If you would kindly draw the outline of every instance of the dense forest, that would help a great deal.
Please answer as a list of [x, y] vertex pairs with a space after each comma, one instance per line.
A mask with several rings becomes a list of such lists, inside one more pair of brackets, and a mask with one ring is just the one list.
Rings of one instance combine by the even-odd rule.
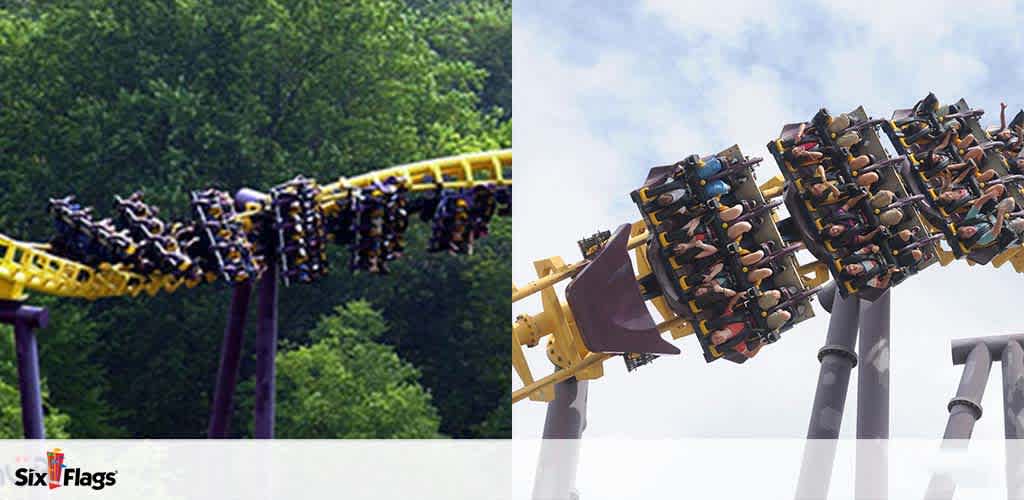
[[[102, 215], [111, 216], [113, 195], [141, 190], [166, 220], [187, 218], [189, 190], [214, 187], [232, 192], [243, 186], [264, 189], [300, 174], [324, 181], [421, 159], [511, 146], [511, 0], [233, 0], [32, 1], [0, 0], [0, 232], [19, 239], [46, 242], [54, 231], [46, 210], [47, 198], [74, 194]], [[508, 437], [512, 431], [507, 371], [511, 219], [497, 218], [472, 255], [427, 254], [428, 226], [416, 221], [409, 226], [409, 250], [388, 275], [353, 274], [346, 269], [347, 248], [332, 247], [333, 272], [319, 283], [281, 288], [277, 395], [278, 437]], [[87, 302], [32, 295], [28, 302], [50, 308], [50, 326], [38, 332], [48, 436], [80, 437], [201, 437], [205, 432], [230, 293], [227, 284], [215, 283], [173, 293]], [[1, 326], [5, 334], [0, 345], [0, 438], [22, 435], [11, 329]], [[249, 318], [232, 436], [251, 435], [254, 318]]]

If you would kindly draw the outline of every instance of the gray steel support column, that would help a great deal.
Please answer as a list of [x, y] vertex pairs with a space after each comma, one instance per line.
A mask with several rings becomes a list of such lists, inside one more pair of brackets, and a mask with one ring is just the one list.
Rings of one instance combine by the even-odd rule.
[[233, 289], [231, 304], [223, 341], [220, 361], [207, 437], [212, 438], [222, 438], [227, 437], [227, 431], [232, 409], [233, 396], [235, 391], [240, 361], [245, 322], [248, 310], [252, 286], [250, 280], [236, 284]]
[[855, 495], [856, 499], [883, 499], [888, 497], [888, 467], [887, 440], [890, 434], [889, 416], [890, 410], [889, 375], [890, 359], [890, 311], [891, 291], [886, 291], [872, 303], [862, 301], [859, 322], [860, 333], [858, 351], [857, 434]]
[[13, 325], [23, 430], [26, 439], [43, 439], [45, 436], [37, 342], [33, 330], [37, 328], [45, 328], [48, 323], [48, 312], [43, 308], [25, 305], [17, 301], [0, 301], [0, 322]]
[[586, 426], [586, 410], [588, 387], [588, 381], [578, 381], [574, 377], [555, 385], [555, 399], [548, 404], [543, 435], [544, 439], [580, 439]]
[[[835, 450], [835, 441], [838, 437], [841, 425], [851, 370], [857, 363], [857, 356], [854, 350], [858, 328], [860, 301], [857, 297], [844, 298], [836, 291], [833, 300], [826, 345], [817, 353], [821, 364], [808, 430], [803, 459], [795, 498], [826, 498], [831, 476]], [[816, 442], [823, 439], [830, 442]]]
[[860, 305], [859, 299], [855, 297], [842, 298], [837, 291], [833, 304], [826, 344], [818, 353], [821, 366], [807, 434], [807, 439], [837, 439], [842, 421], [851, 370], [857, 363], [857, 356], [854, 350], [858, 330]]
[[1001, 359], [1003, 382], [1003, 397], [1004, 429], [1006, 441], [1006, 478], [1008, 498], [1013, 499], [1024, 498], [1024, 475], [1021, 470], [1024, 432], [1024, 350], [1017, 341], [1009, 341], [1002, 351]]
[[856, 481], [854, 485], [854, 497], [858, 499], [884, 499], [889, 497], [889, 338], [891, 294], [889, 289], [873, 302], [862, 302], [860, 308], [860, 335], [857, 348], [857, 357], [860, 363], [857, 367], [857, 436]]
[[[953, 449], [966, 447], [967, 441], [971, 437], [975, 423], [982, 415], [981, 401], [990, 372], [992, 357], [988, 346], [979, 342], [968, 353], [965, 360], [963, 373], [955, 397], [948, 403], [947, 408], [950, 413], [944, 433], [943, 449]], [[952, 499], [955, 492], [955, 484], [949, 475], [934, 476], [929, 484], [926, 499]]]
[[1004, 348], [1010, 341], [1015, 341], [1024, 345], [1024, 334], [1013, 334], [1009, 335], [1001, 335], [971, 338], [953, 339], [951, 342], [951, 354], [953, 365], [965, 364], [968, 355], [976, 346], [980, 344], [987, 347], [993, 359], [1000, 358]]
[[588, 382], [571, 378], [555, 385], [555, 399], [548, 403], [539, 463], [536, 471], [533, 494], [533, 500], [564, 500], [577, 499], [578, 495], [575, 490], [575, 481], [579, 458], [579, 441], [586, 426], [586, 415]]
[[[964, 368], [956, 395], [948, 404], [949, 416], [943, 437], [942, 450], [946, 451], [966, 448], [967, 440], [971, 437], [975, 423], [982, 415], [981, 401], [990, 372], [992, 358], [989, 346], [982, 342], [976, 342], [963, 357]], [[949, 500], [954, 497], [956, 486], [950, 473], [935, 473], [930, 479], [924, 498], [928, 500]], [[954, 364], [958, 364], [957, 350], [962, 348], [955, 340], [952, 347]]]
[[278, 272], [276, 263], [268, 259], [267, 267], [260, 281], [258, 291], [259, 328], [256, 343], [256, 381], [254, 405], [254, 438], [274, 438], [275, 400], [275, 366], [278, 335]]
[[873, 303], [862, 302], [859, 321], [860, 331], [858, 354], [857, 431], [857, 439], [888, 439], [890, 434], [890, 390], [889, 392], [891, 298], [890, 291], [886, 291]]
[[827, 312], [831, 313], [834, 299], [836, 295], [836, 290], [837, 286], [835, 281], [833, 280], [825, 284], [823, 288], [817, 292], [817, 296], [819, 303]]
[[981, 401], [990, 372], [992, 357], [988, 348], [984, 345], [978, 344], [971, 350], [966, 359], [962, 376], [956, 395], [948, 404], [948, 409], [950, 414], [944, 434], [944, 439], [970, 439], [976, 421], [981, 418], [982, 412]]
[[1004, 431], [1006, 439], [1019, 439], [1024, 438], [1024, 350], [1017, 341], [1009, 341], [1003, 351], [1001, 357], [1004, 406]]

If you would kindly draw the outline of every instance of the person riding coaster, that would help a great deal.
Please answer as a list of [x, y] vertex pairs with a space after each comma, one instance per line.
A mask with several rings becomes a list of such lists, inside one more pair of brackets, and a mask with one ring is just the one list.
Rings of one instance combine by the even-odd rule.
[[960, 119], [950, 121], [947, 130], [947, 136], [948, 140], [944, 138], [943, 142], [939, 144], [944, 148], [947, 145], [952, 145], [961, 155], [965, 161], [973, 160], [980, 164], [984, 155], [984, 147], [978, 143], [973, 133], [969, 132], [965, 136], [960, 137], [960, 130], [963, 126]]
[[[836, 203], [842, 200], [844, 196], [844, 190], [855, 189], [853, 184], [846, 184], [840, 185], [837, 176], [827, 174], [823, 166], [819, 166], [813, 177], [807, 181], [807, 197], [817, 205]], [[856, 178], [856, 185], [862, 187], [866, 188], [871, 186], [879, 180], [878, 173], [870, 172], [861, 175]]]
[[721, 172], [724, 167], [723, 163], [717, 156], [713, 156], [701, 164], [699, 161], [695, 169], [697, 177], [707, 182], [704, 186], [705, 195], [710, 198], [720, 196], [731, 192], [731, 187], [728, 183], [721, 179], [709, 179], [713, 176]]
[[[709, 283], [703, 284], [696, 288], [693, 293], [693, 299], [695, 304], [702, 310], [707, 310], [715, 312], [720, 312], [726, 310], [730, 310], [735, 306], [735, 301], [739, 300], [740, 295], [732, 289], [724, 286], [719, 280], [715, 279]], [[719, 307], [724, 303], [726, 303], [725, 307]]]
[[870, 120], [862, 120], [850, 115], [849, 113], [840, 113], [840, 115], [831, 117], [828, 124], [827, 129], [830, 133], [835, 134], [838, 138], [852, 131], [858, 131], [885, 123], [887, 120], [878, 119]]
[[946, 123], [933, 126], [932, 118], [942, 121], [945, 108], [937, 105], [920, 107], [921, 101], [915, 106], [912, 116], [901, 119], [895, 122], [898, 129], [897, 134], [918, 153], [922, 151], [935, 149], [935, 145], [939, 143], [954, 127], [959, 128], [960, 124], [959, 119], [951, 119]]
[[782, 297], [782, 292], [778, 290], [769, 290], [757, 296], [756, 289], [750, 289], [739, 292], [722, 286], [717, 278], [710, 283], [698, 287], [694, 292], [694, 301], [700, 309], [708, 311], [717, 316], [729, 316], [733, 314], [737, 304], [756, 296], [758, 306], [763, 310], [769, 309], [778, 304]]
[[[936, 200], [937, 204], [950, 214], [957, 213], [974, 201], [971, 191], [966, 187], [959, 185], [953, 184], [941, 191]], [[996, 199], [1001, 197], [1005, 191], [1005, 187], [1001, 183], [987, 187], [983, 195], [989, 195], [989, 199]]]
[[888, 288], [894, 269], [884, 268], [876, 255], [880, 250], [879, 245], [871, 244], [865, 246], [843, 259], [843, 264], [840, 276], [844, 278], [872, 288], [881, 289]]
[[[685, 214], [692, 209], [686, 207], [697, 207], [694, 203], [696, 200], [685, 190], [680, 189], [661, 194], [653, 201], [654, 205], [660, 209], [672, 208], [676, 208], [678, 214]], [[735, 219], [742, 213], [744, 209], [742, 204], [737, 204], [732, 206], [718, 205], [719, 217], [723, 222], [729, 222]], [[693, 212], [702, 212], [702, 210], [698, 209]]]
[[784, 158], [792, 163], [794, 167], [807, 166], [817, 164], [821, 162], [825, 156], [822, 150], [820, 140], [815, 131], [806, 123], [801, 123], [795, 135], [790, 144], [783, 144], [787, 146], [783, 151]]
[[1001, 142], [1003, 146], [1002, 150], [1005, 156], [1008, 152], [1010, 156], [1020, 153], [1023, 145], [1021, 139], [1024, 138], [1024, 128], [1020, 123], [1007, 125], [1005, 117], [1005, 111], [1006, 107], [1005, 103], [1001, 103], [1000, 124], [999, 128], [990, 128], [988, 131], [989, 135], [993, 140]]
[[923, 194], [908, 195], [908, 197], [897, 199], [895, 192], [883, 188], [869, 198], [869, 206], [874, 209], [876, 213], [880, 212], [879, 218], [884, 225], [891, 226], [897, 224], [901, 221], [902, 213], [895, 212], [895, 209], [922, 201], [926, 198]]
[[859, 131], [860, 127], [855, 126], [855, 119], [845, 112], [837, 116], [831, 116], [824, 107], [817, 112], [812, 120], [815, 128], [822, 127], [831, 139], [834, 144], [840, 148], [848, 148], [860, 142], [861, 136]]
[[[714, 319], [708, 322], [710, 331], [709, 337], [713, 345], [720, 348], [726, 348], [730, 347], [736, 352], [747, 358], [755, 356], [764, 344], [758, 340], [755, 347], [751, 348], [746, 344], [754, 332], [742, 314], [734, 313], [734, 314]], [[766, 327], [771, 330], [776, 330], [782, 327], [792, 318], [792, 314], [787, 310], [781, 309], [770, 313], [764, 320]]]
[[703, 282], [693, 292], [693, 300], [697, 307], [704, 311], [709, 311], [715, 315], [730, 314], [738, 301], [743, 299], [745, 295], [734, 290], [735, 284], [728, 274], [721, 273], [722, 266], [720, 262], [715, 264], [716, 268], [711, 269], [711, 273], [705, 277]]
[[[794, 138], [792, 146], [783, 150], [783, 157], [792, 163], [795, 168], [812, 166], [822, 163], [826, 158], [827, 149], [822, 144], [820, 138], [814, 135], [813, 128], [814, 127], [802, 122]], [[840, 148], [848, 148], [860, 142], [861, 137], [858, 131], [851, 130], [834, 139], [835, 145]], [[861, 155], [850, 159], [855, 168], [862, 167], [874, 160], [868, 155]], [[831, 151], [836, 151], [833, 147]]]
[[[683, 256], [693, 249], [699, 249], [699, 252], [692, 258], [702, 259], [713, 255], [719, 251], [718, 247], [708, 243], [713, 237], [701, 217], [694, 217], [677, 231], [684, 231], [689, 240], [673, 245], [672, 253], [677, 256]], [[745, 221], [730, 225], [726, 232], [727, 236], [734, 241], [739, 239], [745, 233], [753, 229], [753, 224]]]
[[867, 167], [875, 162], [874, 156], [870, 154], [861, 154], [857, 156], [853, 156], [848, 149], [842, 150], [847, 153], [847, 162], [850, 169], [855, 171]]
[[[1018, 150], [1013, 157], [1007, 159], [1007, 163], [1010, 171], [1016, 173], [1020, 174], [1024, 174], [1024, 150]], [[1024, 140], [1019, 139], [1017, 144], [1024, 142]]]
[[922, 118], [913, 118], [897, 122], [897, 136], [902, 137], [905, 142], [915, 148], [928, 149], [942, 139], [942, 133], [936, 131], [926, 119]]
[[[731, 283], [730, 275], [722, 273], [724, 269], [724, 263], [719, 261], [708, 267], [707, 272], [702, 279], [702, 285], [711, 285], [712, 291], [721, 292], [722, 285]], [[766, 268], [759, 268], [751, 270], [747, 273], [746, 278], [749, 283], [759, 283], [773, 275], [773, 270]], [[754, 265], [760, 259], [745, 261], [741, 257], [741, 262], [745, 265], [750, 266]], [[758, 251], [747, 255], [759, 254], [763, 258], [763, 252]]]
[[1013, 137], [1013, 131], [1007, 127], [1006, 118], [1006, 110], [1008, 106], [1005, 102], [1000, 102], [1000, 123], [998, 127], [993, 127], [988, 129], [987, 132], [994, 139], [1005, 143]]
[[[1016, 206], [1013, 198], [1007, 197], [995, 204], [995, 214], [990, 211], [983, 211], [983, 207], [987, 202], [996, 200], [1000, 196], [994, 192], [987, 192], [972, 203], [971, 207], [960, 222], [957, 231], [957, 235], [965, 246], [973, 250], [984, 248], [997, 243], [1000, 239], [1004, 225], [1006, 214], [1012, 211]], [[1014, 227], [1020, 227], [1020, 223], [1014, 222]], [[1018, 235], [1014, 233], [1014, 240]]]
[[[961, 156], [966, 163], [973, 160], [976, 164], [981, 162], [984, 155], [984, 148], [980, 146], [968, 147], [975, 141], [972, 133], [961, 139], [957, 133], [959, 126], [959, 121], [953, 121], [937, 144], [915, 145], [912, 149], [915, 155], [923, 159], [920, 169], [929, 177], [950, 166], [951, 158], [946, 148], [952, 144], [958, 151], [962, 151]], [[962, 168], [962, 164], [958, 163], [951, 166], [955, 168]]]
[[1018, 155], [1022, 150], [1024, 143], [1021, 139], [1024, 138], [1024, 126], [1020, 125], [1015, 125], [999, 132], [993, 136], [993, 140], [998, 141], [1001, 145], [1000, 151], [1009, 159], [1014, 156]]
[[936, 174], [929, 182], [930, 185], [939, 189], [940, 193], [951, 189], [955, 186], [961, 186], [965, 179], [973, 174], [973, 178], [982, 183], [986, 183], [997, 178], [999, 174], [993, 169], [986, 169], [984, 172], [978, 173], [978, 167], [974, 161], [967, 162], [949, 166]]
[[[867, 196], [867, 192], [863, 192], [848, 199], [843, 205], [837, 208], [828, 217], [820, 234], [822, 241], [833, 241], [837, 243], [836, 248], [852, 251], [874, 240], [882, 231], [884, 226], [896, 225], [902, 216], [898, 209], [887, 210], [878, 217], [883, 224], [869, 230], [861, 216], [852, 212], [857, 203]], [[883, 206], [893, 199], [886, 194], [880, 193], [872, 197], [872, 202], [878, 201]], [[891, 193], [887, 191], [883, 193]]]
[[919, 243], [915, 238], [920, 231], [920, 227], [914, 226], [914, 227], [901, 230], [895, 233], [890, 242], [900, 242], [899, 246], [892, 247], [899, 252], [900, 260], [905, 261], [907, 265], [919, 262], [924, 256], [923, 252], [920, 248], [924, 243]]

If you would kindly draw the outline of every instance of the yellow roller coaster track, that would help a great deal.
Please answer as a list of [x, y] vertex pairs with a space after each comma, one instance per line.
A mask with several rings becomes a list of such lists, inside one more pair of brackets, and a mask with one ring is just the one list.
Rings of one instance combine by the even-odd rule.
[[[93, 299], [118, 296], [136, 296], [143, 292], [153, 295], [161, 291], [172, 292], [184, 285], [189, 288], [200, 284], [160, 274], [143, 275], [105, 264], [93, 267], [48, 253], [48, 244], [21, 242], [0, 233], [0, 300], [24, 300], [27, 290], [57, 296]], [[505, 149], [440, 158], [387, 168], [348, 178], [340, 178], [333, 182], [322, 186], [318, 201], [325, 210], [329, 210], [339, 200], [347, 197], [351, 188], [364, 188], [390, 177], [402, 178], [410, 191], [426, 191], [441, 187], [450, 189], [471, 187], [479, 185], [512, 186], [511, 178], [505, 174], [512, 167], [512, 149]], [[238, 218], [245, 222], [255, 214], [257, 208], [238, 213]]]

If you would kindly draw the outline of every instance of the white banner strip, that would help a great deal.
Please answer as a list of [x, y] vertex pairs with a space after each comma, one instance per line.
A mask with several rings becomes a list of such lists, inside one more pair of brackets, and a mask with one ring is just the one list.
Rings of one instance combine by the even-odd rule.
[[94, 440], [0, 441], [0, 498], [241, 499], [398, 499], [402, 500], [567, 499], [576, 491], [580, 500], [686, 498], [706, 499], [849, 498], [938, 498], [1007, 499], [1007, 485], [1024, 494], [1024, 443], [993, 440], [952, 443], [930, 440], [863, 441], [722, 439], [652, 440], [586, 439], [578, 441], [507, 440], [503, 441], [459, 440], [380, 441], [374, 440]]

